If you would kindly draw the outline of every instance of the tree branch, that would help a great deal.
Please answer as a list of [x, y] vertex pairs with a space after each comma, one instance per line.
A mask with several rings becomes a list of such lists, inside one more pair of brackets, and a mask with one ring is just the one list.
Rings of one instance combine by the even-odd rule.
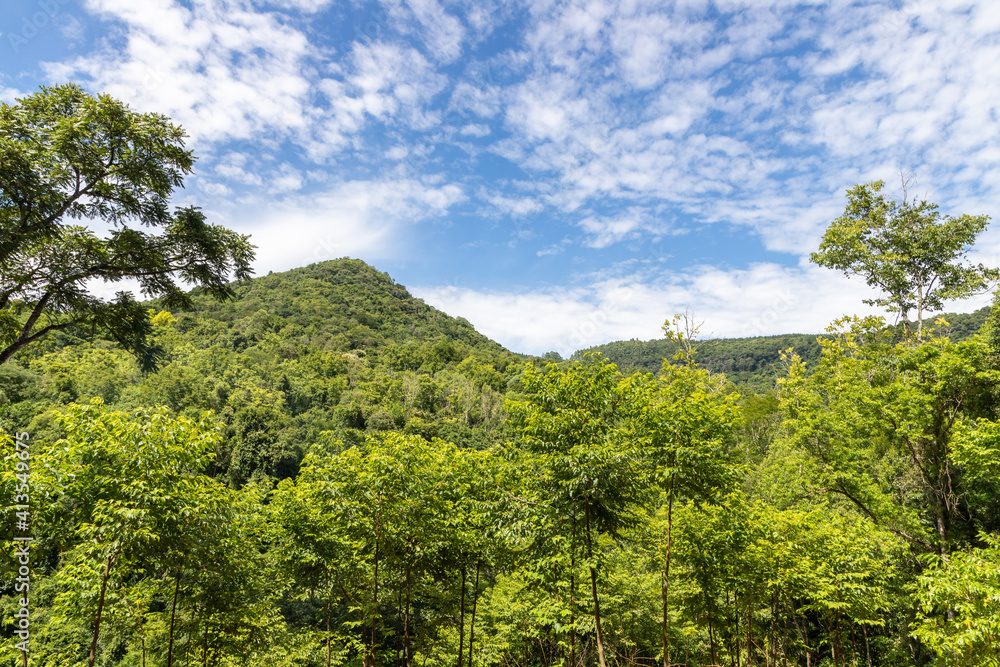
[[4, 363], [12, 357], [19, 350], [29, 344], [39, 339], [52, 331], [64, 329], [79, 323], [86, 318], [80, 318], [61, 323], [49, 325], [27, 338], [20, 338], [16, 341], [0, 352], [0, 364]]
[[858, 507], [874, 523], [887, 529], [891, 533], [900, 537], [914, 545], [919, 546], [930, 551], [934, 550], [933, 546], [928, 543], [913, 537], [902, 531], [885, 525], [885, 522], [880, 520], [865, 504], [838, 484], [836, 487], [823, 488], [822, 491], [839, 494], [845, 497]]

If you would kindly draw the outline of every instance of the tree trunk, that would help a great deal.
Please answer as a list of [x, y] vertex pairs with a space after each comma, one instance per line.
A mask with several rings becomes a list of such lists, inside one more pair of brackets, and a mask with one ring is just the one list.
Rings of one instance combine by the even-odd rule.
[[479, 580], [481, 561], [477, 561], [474, 592], [473, 593], [473, 601], [472, 612], [470, 622], [469, 649], [468, 667], [473, 667], [473, 658], [474, 634], [476, 614], [478, 598], [478, 592]]
[[402, 662], [402, 648], [400, 644], [400, 638], [402, 635], [402, 620], [404, 615], [403, 606], [403, 597], [404, 583], [401, 577], [398, 581], [397, 596], [397, 602], [395, 626], [394, 630], [395, 638], [395, 659], [394, 664], [398, 667]]
[[172, 602], [170, 627], [169, 632], [168, 650], [167, 659], [167, 667], [172, 667], [173, 650], [175, 627], [177, 601], [182, 572], [178, 571], [175, 577], [175, 589]]
[[570, 667], [576, 667], [576, 638], [577, 636], [575, 622], [575, 551], [576, 527], [575, 514], [572, 518], [572, 528], [570, 582], [570, 615], [571, 637]]
[[663, 574], [661, 591], [662, 599], [662, 623], [663, 663], [663, 667], [670, 667], [669, 626], [668, 601], [669, 592], [672, 537], [672, 513], [674, 480], [671, 478], [668, 494], [667, 528], [665, 558], [665, 565]]
[[[802, 641], [806, 660], [806, 667], [811, 667], [811, 654], [808, 643], [808, 636], [804, 628], [800, 626], [794, 615], [793, 615], [792, 619], [796, 629], [797, 630]], [[792, 613], [794, 614], [797, 612], [793, 605]]]
[[730, 602], [730, 591], [727, 590], [727, 606], [731, 605], [735, 610], [734, 616], [735, 620], [735, 626], [733, 629], [730, 642], [731, 650], [731, 657], [730, 661], [732, 667], [741, 667], [741, 647], [740, 624], [740, 617], [737, 594], [733, 591], [731, 604]]
[[89, 654], [88, 663], [88, 667], [93, 667], [96, 657], [96, 648], [99, 636], [100, 626], [103, 609], [105, 602], [106, 587], [112, 565], [117, 555], [117, 553], [108, 556], [102, 581], [98, 605], [93, 628], [92, 639]]
[[593, 556], [588, 495], [585, 495], [586, 542], [588, 553], [588, 566], [590, 574], [594, 611], [595, 625], [598, 654], [599, 663], [600, 667], [607, 667], [605, 657], [603, 641], [603, 635], [596, 578], [596, 570], [593, 564]]
[[711, 661], [713, 666], [716, 666], [718, 664], [717, 659], [717, 653], [715, 637], [713, 624], [711, 618], [708, 618], [708, 629], [709, 633], [710, 645]]
[[406, 594], [405, 605], [404, 628], [404, 645], [405, 661], [406, 667], [412, 667], [412, 654], [410, 638], [410, 619], [411, 597], [411, 579], [412, 565], [408, 563], [406, 571]]
[[868, 638], [866, 625], [862, 623], [862, 627], [864, 635], [866, 652], [867, 664], [868, 667], [872, 667], [872, 662], [871, 658], [870, 647]]
[[376, 629], [376, 624], [375, 619], [377, 614], [378, 604], [378, 591], [379, 547], [378, 532], [379, 528], [377, 515], [376, 517], [375, 524], [375, 530], [376, 536], [374, 554], [373, 595], [372, 601], [371, 624], [371, 631], [368, 655], [366, 661], [369, 667], [374, 667], [375, 663]]
[[331, 612], [332, 600], [328, 598], [326, 613], [326, 667], [330, 667], [331, 663], [331, 643], [330, 630]]
[[842, 652], [842, 648], [840, 628], [840, 621], [838, 616], [835, 621], [834, 628], [834, 635], [832, 644], [834, 653], [834, 662], [837, 667], [844, 665], [844, 657]]
[[776, 594], [772, 594], [770, 604], [770, 618], [768, 634], [768, 649], [771, 656], [767, 662], [777, 665], [778, 642], [775, 633], [775, 622], [777, 606]]
[[465, 595], [466, 593], [466, 567], [463, 565], [461, 569], [461, 582], [460, 605], [460, 617], [458, 661], [458, 667], [463, 667], [464, 632]]
[[924, 293], [922, 281], [918, 286], [918, 297], [917, 301], [918, 313], [918, 328], [917, 337], [918, 343], [922, 341], [923, 317], [923, 311]]

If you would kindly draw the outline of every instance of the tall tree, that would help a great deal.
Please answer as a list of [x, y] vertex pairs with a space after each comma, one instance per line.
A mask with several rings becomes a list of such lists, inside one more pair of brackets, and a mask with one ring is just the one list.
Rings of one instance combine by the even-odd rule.
[[575, 555], [578, 534], [582, 534], [585, 561], [589, 571], [598, 657], [601, 667], [606, 667], [605, 640], [598, 591], [598, 562], [600, 554], [594, 544], [601, 533], [614, 535], [630, 524], [648, 489], [641, 484], [636, 453], [626, 434], [630, 385], [620, 380], [617, 367], [592, 354], [582, 362], [575, 362], [565, 367], [550, 363], [543, 374], [529, 366], [521, 380], [529, 394], [526, 400], [508, 403], [511, 422], [518, 429], [522, 446], [540, 459], [542, 496], [553, 515], [553, 523], [569, 534], [564, 535]]
[[881, 297], [864, 301], [869, 304], [884, 306], [908, 323], [910, 311], [916, 311], [918, 339], [922, 338], [924, 313], [943, 310], [945, 300], [963, 298], [985, 291], [1000, 275], [997, 269], [964, 263], [976, 238], [986, 227], [989, 215], [942, 216], [936, 204], [908, 198], [905, 185], [902, 202], [888, 199], [882, 194], [884, 181], [875, 182], [856, 185], [847, 192], [848, 204], [843, 215], [832, 222], [824, 235], [819, 250], [811, 255], [811, 261], [823, 266], [840, 270], [847, 275], [862, 275], [869, 285], [886, 293]]
[[813, 375], [806, 375], [803, 364], [795, 359], [787, 378], [781, 379], [787, 441], [809, 454], [819, 490], [853, 504], [862, 514], [922, 550], [948, 554], [956, 542], [974, 534], [964, 473], [955, 460], [955, 448], [976, 424], [995, 417], [996, 374], [981, 335], [957, 344], [937, 337], [917, 346], [891, 345], [882, 318], [844, 318], [829, 329], [837, 337], [823, 342], [823, 358]]
[[633, 440], [638, 443], [649, 465], [652, 479], [665, 493], [666, 527], [663, 537], [663, 567], [661, 588], [663, 661], [664, 667], [670, 666], [670, 647], [669, 608], [674, 506], [678, 499], [710, 501], [722, 495], [725, 486], [736, 479], [729, 444], [734, 429], [739, 419], [737, 394], [726, 391], [725, 378], [695, 367], [693, 360], [693, 349], [689, 346], [677, 354], [677, 360], [687, 360], [687, 365], [681, 366], [664, 361], [663, 372], [659, 378], [644, 378], [638, 384], [634, 404], [635, 412]]
[[[137, 282], [144, 297], [161, 297], [167, 307], [184, 306], [189, 300], [178, 281], [193, 284], [222, 299], [233, 295], [228, 280], [249, 278], [254, 253], [248, 237], [206, 222], [204, 215], [194, 206], [169, 211], [169, 196], [192, 171], [194, 156], [184, 148], [185, 132], [160, 114], [132, 112], [126, 104], [107, 95], [92, 96], [78, 86], [69, 84], [43, 89], [10, 105], [0, 103], [0, 364], [52, 331], [83, 324], [105, 332], [137, 355], [147, 368], [156, 364], [156, 350], [147, 343], [150, 326], [146, 309], [128, 292], [120, 291], [112, 301], [95, 296], [87, 288], [88, 281], [118, 282], [129, 279]], [[84, 220], [109, 228], [105, 235], [68, 220]]]
[[[94, 666], [110, 584], [123, 570], [162, 558], [174, 560], [177, 546], [191, 541], [188, 531], [196, 529], [191, 520], [205, 488], [216, 484], [199, 473], [206, 467], [219, 437], [208, 420], [172, 419], [163, 409], [131, 417], [123, 413], [109, 411], [97, 398], [92, 406], [74, 406], [60, 419], [66, 434], [43, 460], [43, 485], [56, 499], [75, 508], [63, 518], [75, 528], [78, 545], [70, 553], [60, 575], [68, 585], [60, 600], [70, 614], [88, 616], [92, 625], [88, 664]], [[91, 597], [95, 584], [99, 592], [95, 601]]]

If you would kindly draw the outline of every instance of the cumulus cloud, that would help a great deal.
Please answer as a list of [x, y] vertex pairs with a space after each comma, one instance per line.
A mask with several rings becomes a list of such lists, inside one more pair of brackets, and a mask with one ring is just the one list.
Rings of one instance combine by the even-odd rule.
[[861, 7], [845, 2], [811, 7], [788, 3], [729, 2], [719, 5], [725, 19], [706, 20], [704, 3], [685, 3], [670, 7], [640, 3], [623, 4], [540, 2], [533, 5], [533, 23], [526, 40], [532, 72], [506, 92], [505, 125], [514, 135], [502, 153], [532, 173], [558, 180], [560, 188], [550, 203], [568, 212], [611, 197], [632, 211], [667, 203], [696, 220], [743, 224], [758, 232], [769, 250], [805, 254], [842, 203], [843, 188], [869, 178], [891, 178], [900, 167], [912, 168], [935, 181], [942, 196], [960, 201], [976, 189], [989, 188], [988, 204], [1000, 204], [1000, 194], [989, 175], [996, 172], [999, 82], [994, 75], [1000, 50], [995, 38], [998, 11], [987, 3], [906, 2], [897, 9], [880, 4]]
[[47, 63], [46, 68], [50, 79], [84, 81], [95, 91], [108, 93], [141, 110], [163, 113], [182, 125], [197, 142], [249, 137], [274, 132], [286, 134], [304, 126], [309, 118], [306, 100], [310, 85], [307, 78], [311, 49], [305, 35], [281, 23], [274, 15], [255, 11], [242, 2], [226, 0], [205, 0], [186, 6], [172, 0], [151, 0], [139, 4], [125, 0], [88, 0], [85, 7], [104, 19], [124, 26], [121, 38], [110, 35], [94, 53], [61, 63]]
[[432, 216], [445, 215], [449, 208], [466, 198], [461, 189], [453, 184], [429, 185], [413, 180], [395, 181], [354, 181], [341, 183], [324, 191], [256, 203], [218, 215], [221, 222], [237, 217], [241, 220], [240, 229], [251, 234], [253, 243], [258, 246], [255, 268], [260, 273], [283, 270], [345, 256], [361, 257], [371, 262], [399, 257], [405, 246], [408, 226]]
[[[789, 333], [821, 333], [835, 318], [855, 314], [883, 314], [860, 304], [872, 294], [862, 279], [851, 279], [814, 266], [786, 267], [771, 263], [759, 263], [740, 270], [726, 270], [704, 265], [683, 273], [672, 273], [653, 283], [641, 275], [595, 280], [579, 287], [556, 287], [531, 291], [480, 290], [456, 286], [411, 288], [413, 293], [444, 312], [467, 319], [481, 332], [514, 351], [540, 355], [553, 349], [566, 357], [575, 351], [614, 340], [662, 338], [661, 325], [674, 313], [690, 311], [697, 322], [703, 322], [701, 334], [704, 338], [743, 337]], [[956, 306], [970, 309], [984, 305], [984, 296]]]
[[26, 93], [23, 93], [14, 88], [7, 87], [0, 83], [0, 101], [9, 104], [14, 104], [16, 99], [24, 97]]

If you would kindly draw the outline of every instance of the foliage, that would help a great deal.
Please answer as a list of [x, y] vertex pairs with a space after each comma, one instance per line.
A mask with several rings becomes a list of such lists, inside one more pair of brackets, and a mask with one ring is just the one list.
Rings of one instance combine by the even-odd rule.
[[847, 192], [848, 202], [844, 215], [833, 222], [824, 235], [819, 250], [811, 255], [811, 260], [819, 265], [837, 269], [848, 275], [862, 275], [869, 285], [882, 291], [886, 295], [864, 302], [884, 306], [907, 322], [911, 311], [916, 310], [917, 338], [922, 338], [925, 313], [942, 310], [945, 300], [964, 298], [985, 291], [1000, 275], [997, 269], [963, 263], [976, 238], [986, 227], [989, 217], [984, 215], [974, 216], [966, 214], [955, 218], [941, 215], [936, 204], [908, 199], [905, 193], [902, 202], [887, 200], [882, 193], [884, 181], [855, 185]]
[[994, 666], [1000, 664], [1000, 541], [995, 536], [983, 534], [985, 547], [930, 560], [928, 570], [921, 574], [916, 583], [921, 614], [912, 633], [939, 656], [937, 664], [953, 666]]
[[[727, 341], [700, 341], [685, 327], [680, 356], [634, 376], [594, 353], [568, 361], [519, 357], [413, 298], [391, 279], [361, 262], [345, 258], [233, 285], [236, 299], [222, 303], [196, 289], [185, 311], [149, 303], [150, 342], [164, 353], [158, 370], [147, 372], [111, 338], [79, 339], [70, 327], [38, 341], [0, 368], [0, 427], [32, 434], [32, 664], [129, 666], [150, 665], [450, 666], [537, 665], [827, 665], [995, 664], [997, 542], [1000, 360], [995, 311], [981, 334], [969, 334], [986, 312], [925, 332], [919, 344], [878, 318], [844, 318], [825, 336]], [[9, 630], [18, 604], [12, 542], [6, 541], [0, 583], [3, 661], [19, 660]], [[0, 446], [0, 500], [14, 506], [25, 462], [7, 437]], [[759, 371], [785, 377], [761, 394], [717, 369], [731, 351]], [[812, 362], [776, 346], [791, 339], [810, 343]], [[642, 362], [660, 347], [612, 343]], [[16, 527], [11, 511], [0, 522], [7, 535]]]
[[992, 368], [987, 349], [979, 337], [958, 344], [936, 337], [916, 347], [892, 343], [885, 335], [880, 319], [844, 319], [830, 328], [836, 337], [824, 343], [824, 358], [815, 374], [806, 378], [801, 363], [794, 363], [788, 378], [782, 381], [792, 444], [808, 452], [814, 462], [816, 491], [840, 497], [877, 523], [886, 526], [918, 547], [948, 553], [957, 533], [965, 540], [976, 532], [970, 522], [978, 512], [966, 504], [961, 470], [955, 467], [955, 440], [978, 419], [993, 417], [997, 372]]
[[[781, 353], [791, 347], [811, 372], [819, 362], [822, 349], [818, 341], [820, 334], [785, 334], [774, 336], [763, 336], [744, 338], [714, 338], [697, 340], [697, 360], [700, 367], [713, 373], [723, 374], [740, 389], [758, 393], [774, 389], [778, 378], [787, 373], [787, 364], [782, 361]], [[677, 342], [666, 339], [644, 341], [634, 340], [607, 343], [578, 351], [573, 356], [576, 360], [589, 352], [599, 353], [620, 368], [624, 373], [661, 371], [663, 359], [673, 359], [681, 347]], [[942, 316], [946, 324], [937, 328], [936, 333], [947, 337], [954, 342], [961, 342], [976, 334], [985, 322], [990, 309], [986, 307], [969, 314], [949, 313]], [[906, 337], [904, 325], [900, 324], [899, 337]]]
[[[192, 170], [194, 156], [183, 148], [185, 133], [159, 114], [136, 114], [121, 102], [106, 95], [94, 97], [73, 84], [46, 88], [11, 105], [0, 104], [0, 365], [9, 360], [15, 353], [53, 332], [70, 328], [100, 330], [137, 355], [145, 370], [155, 366], [158, 351], [147, 343], [151, 328], [144, 307], [124, 290], [112, 301], [101, 299], [88, 291], [86, 282], [97, 279], [113, 283], [127, 279], [136, 280], [143, 294], [177, 307], [190, 301], [176, 280], [192, 283], [220, 299], [233, 296], [228, 277], [247, 279], [254, 254], [247, 237], [208, 223], [197, 207], [168, 211], [169, 195]], [[112, 229], [104, 238], [85, 226], [67, 224], [67, 219], [102, 221]], [[157, 233], [141, 232], [142, 228], [158, 228]]]

